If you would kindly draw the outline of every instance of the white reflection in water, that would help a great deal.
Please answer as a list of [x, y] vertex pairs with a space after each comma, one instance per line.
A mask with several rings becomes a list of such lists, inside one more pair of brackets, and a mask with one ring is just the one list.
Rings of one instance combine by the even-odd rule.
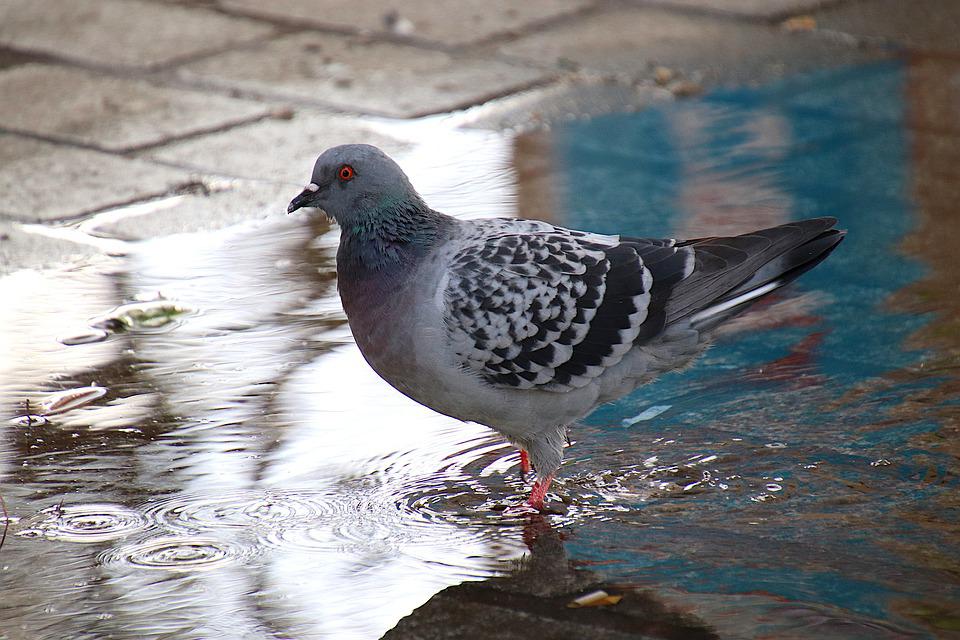
[[[374, 374], [351, 341], [334, 288], [335, 229], [321, 234], [314, 215], [280, 216], [218, 232], [169, 236], [140, 244], [124, 280], [126, 298], [155, 292], [199, 311], [169, 334], [127, 334], [138, 361], [138, 374], [156, 394], [165, 414], [176, 418], [174, 428], [133, 451], [142, 485], [173, 490], [170, 495], [151, 498], [141, 508], [154, 525], [149, 535], [122, 542], [100, 556], [101, 567], [118, 590], [138, 589], [141, 597], [117, 607], [119, 619], [153, 615], [156, 628], [165, 627], [171, 590], [186, 601], [192, 617], [226, 629], [249, 624], [250, 597], [283, 633], [299, 637], [376, 638], [443, 587], [505, 570], [526, 550], [516, 530], [501, 527], [489, 503], [512, 493], [497, 477], [476, 481], [486, 464], [509, 470], [505, 457], [513, 454], [488, 429], [440, 416], [399, 394]], [[513, 187], [501, 169], [510, 147], [486, 133], [462, 136], [473, 145], [428, 144], [403, 163], [432, 205], [458, 215], [509, 214]], [[135, 565], [174, 569], [180, 587], [142, 577]], [[223, 593], [221, 598], [192, 598], [196, 590]], [[480, 176], [465, 184], [456, 175]], [[455, 166], [468, 162], [473, 169], [464, 172]]]
[[[8, 415], [16, 414], [15, 405], [23, 400], [26, 393], [44, 390], [57, 378], [110, 361], [117, 356], [118, 346], [113, 344], [84, 345], [83, 349], [65, 346], [56, 339], [67, 328], [85, 328], [88, 318], [113, 304], [113, 285], [108, 276], [97, 269], [89, 268], [83, 271], [67, 270], [34, 271], [25, 270], [0, 278], [0, 367], [0, 404]], [[43, 399], [35, 396], [37, 403]]]
[[364, 468], [381, 476], [400, 473], [409, 476], [438, 471], [449, 463], [445, 459], [452, 453], [464, 448], [465, 443], [481, 444], [492, 438], [492, 432], [484, 427], [442, 416], [405, 397], [381, 380], [365, 362], [356, 347], [349, 345], [335, 350], [293, 374], [280, 398], [280, 404], [287, 415], [294, 415], [303, 427], [294, 431], [277, 453], [271, 476], [275, 481], [294, 482], [301, 476], [323, 470], [324, 475], [352, 477], [361, 461]]
[[453, 122], [443, 118], [428, 118], [417, 121], [401, 123], [390, 128], [392, 134], [407, 137], [417, 143], [409, 152], [396, 158], [418, 191], [432, 208], [454, 216], [467, 218], [515, 215], [517, 182], [514, 173], [512, 150], [512, 138], [488, 131], [453, 128]]
[[283, 551], [271, 565], [275, 589], [269, 596], [293, 611], [335, 611], [338, 615], [313, 617], [308, 624], [332, 637], [374, 637], [442, 587], [508, 567], [508, 560], [519, 556], [525, 548], [517, 540], [500, 541], [495, 529], [479, 529], [470, 523], [494, 514], [481, 511], [457, 518], [454, 502], [443, 500], [444, 517], [409, 505], [413, 494], [434, 484], [450, 498], [463, 489], [456, 483], [465, 481], [462, 465], [471, 463], [493, 439], [488, 429], [438, 415], [396, 392], [374, 374], [353, 344], [338, 349], [295, 371], [282, 391], [278, 403], [284, 415], [296, 417], [282, 445], [270, 455], [267, 483], [292, 489], [315, 490], [328, 484], [332, 500], [341, 503], [312, 524], [283, 531], [275, 542]]

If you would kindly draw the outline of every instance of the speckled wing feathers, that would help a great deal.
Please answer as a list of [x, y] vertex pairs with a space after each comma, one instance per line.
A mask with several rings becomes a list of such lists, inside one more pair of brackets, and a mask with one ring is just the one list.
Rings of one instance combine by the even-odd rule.
[[564, 229], [529, 221], [504, 220], [478, 229], [477, 234], [467, 237], [452, 262], [444, 294], [445, 322], [460, 365], [499, 387], [561, 391], [583, 386], [620, 361], [639, 339], [659, 334], [665, 324], [664, 303], [670, 288], [692, 269], [692, 250], [678, 248], [672, 240], [627, 240]]

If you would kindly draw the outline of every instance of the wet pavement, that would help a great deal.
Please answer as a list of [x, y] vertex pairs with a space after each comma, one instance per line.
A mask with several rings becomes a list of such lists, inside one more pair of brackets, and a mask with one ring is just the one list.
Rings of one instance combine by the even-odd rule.
[[[464, 34], [418, 4], [384, 22], [356, 23], [335, 10], [314, 20], [306, 3], [289, 0], [266, 12], [242, 0], [197, 3], [85, 0], [72, 16], [75, 39], [56, 38], [62, 4], [13, 2], [0, 9], [0, 92], [0, 488], [10, 524], [0, 551], [0, 638], [757, 638], [936, 638], [960, 634], [960, 323], [960, 172], [960, 43], [949, 38], [960, 14], [951, 3], [923, 0], [909, 16], [884, 1], [846, 2], [707, 0], [619, 3], [543, 1], [538, 12], [476, 12], [476, 27]], [[575, 428], [552, 499], [556, 513], [534, 518], [504, 518], [500, 509], [526, 492], [516, 453], [483, 427], [455, 422], [410, 402], [371, 373], [354, 345], [335, 291], [336, 230], [319, 215], [284, 215], [320, 149], [344, 141], [373, 141], [395, 156], [433, 207], [459, 216], [522, 215], [601, 232], [685, 237], [750, 229], [801, 217], [836, 215], [849, 233], [839, 250], [790, 289], [730, 324], [700, 363], [601, 408]], [[424, 85], [400, 101], [372, 75], [387, 58]], [[107, 29], [141, 29], [118, 6], [159, 24], [149, 44], [134, 34], [105, 48], [90, 44]], [[569, 608], [571, 600], [600, 588], [612, 596], [597, 607]], [[57, 87], [77, 88], [59, 102]]]

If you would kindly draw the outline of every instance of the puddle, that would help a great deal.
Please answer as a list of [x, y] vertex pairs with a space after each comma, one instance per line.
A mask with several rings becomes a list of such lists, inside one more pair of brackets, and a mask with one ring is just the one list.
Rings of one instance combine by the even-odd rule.
[[[420, 140], [401, 160], [433, 206], [463, 216], [514, 214], [518, 207], [559, 223], [606, 233], [691, 236], [771, 225], [796, 217], [836, 214], [850, 235], [829, 260], [754, 313], [739, 317], [698, 364], [598, 410], [576, 429], [552, 497], [565, 513], [545, 519], [559, 550], [551, 563], [586, 567], [605, 583], [641, 590], [656, 606], [676, 609], [721, 637], [933, 637], [957, 621], [957, 425], [960, 389], [956, 251], [955, 166], [960, 130], [922, 96], [931, 76], [921, 59], [851, 68], [753, 89], [715, 91], [701, 98], [563, 123], [549, 130], [507, 135], [450, 128], [442, 117], [398, 126]], [[377, 638], [446, 586], [525, 572], [533, 545], [529, 521], [501, 517], [503, 506], [524, 496], [517, 455], [483, 428], [436, 415], [398, 394], [373, 374], [354, 346], [334, 289], [336, 233], [320, 217], [279, 215], [227, 228], [125, 243], [117, 256], [77, 269], [13, 274], [0, 280], [0, 293], [13, 302], [0, 312], [6, 351], [0, 363], [0, 468], [11, 525], [0, 555], [0, 627], [34, 638], [81, 637], [92, 632], [119, 638], [202, 637], [296, 637]]]

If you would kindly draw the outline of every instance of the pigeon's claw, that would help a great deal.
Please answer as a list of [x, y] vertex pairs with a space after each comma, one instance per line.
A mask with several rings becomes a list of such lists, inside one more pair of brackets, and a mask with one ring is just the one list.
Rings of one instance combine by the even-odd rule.
[[542, 514], [541, 510], [533, 507], [527, 501], [510, 505], [505, 508], [501, 513], [502, 517], [513, 518], [518, 518], [535, 515], [539, 516]]
[[[545, 499], [554, 475], [551, 474], [540, 480], [534, 482], [530, 495], [526, 501], [508, 506], [507, 508], [503, 510], [502, 515], [509, 517], [519, 517], [533, 515], [540, 515], [546, 513], [563, 513], [563, 511], [554, 511], [545, 506]], [[525, 454], [525, 451], [521, 450], [521, 455]]]

